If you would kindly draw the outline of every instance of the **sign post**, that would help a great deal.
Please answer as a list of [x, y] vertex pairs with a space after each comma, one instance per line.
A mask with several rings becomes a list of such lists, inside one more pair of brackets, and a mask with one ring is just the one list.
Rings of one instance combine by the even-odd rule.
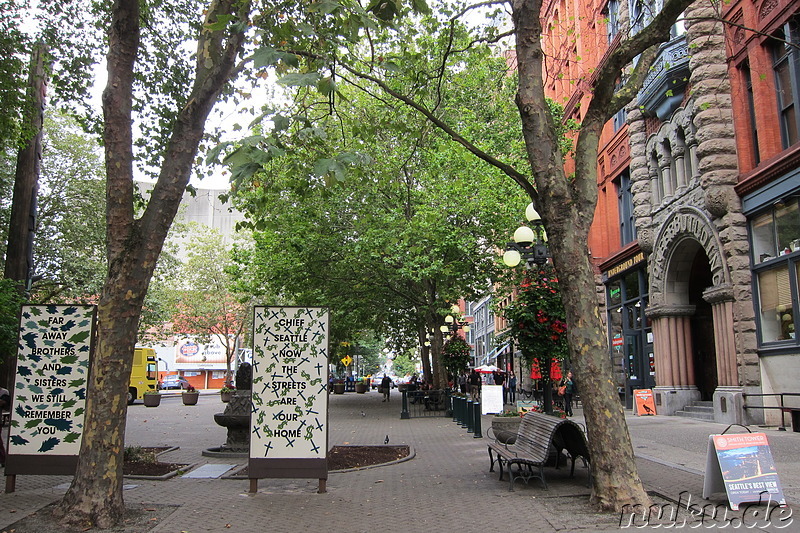
[[328, 392], [329, 312], [323, 308], [280, 307], [254, 307], [254, 317], [251, 434], [248, 474], [251, 481], [250, 492], [256, 492], [258, 478], [318, 478], [319, 492], [323, 494], [328, 475], [327, 462], [328, 427]]
[[5, 472], [7, 477], [6, 492], [13, 492], [16, 474], [72, 475], [76, 470], [81, 443], [96, 310], [94, 306], [64, 305], [26, 305], [21, 308], [15, 385], [12, 394], [11, 426]]

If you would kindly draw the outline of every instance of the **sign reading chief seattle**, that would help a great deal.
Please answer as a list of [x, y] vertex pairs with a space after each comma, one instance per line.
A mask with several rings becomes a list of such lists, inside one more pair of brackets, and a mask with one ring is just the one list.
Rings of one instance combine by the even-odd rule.
[[82, 434], [95, 312], [95, 306], [59, 305], [25, 306], [21, 310], [16, 373], [9, 452], [14, 455], [51, 454], [61, 456], [78, 456]]
[[254, 307], [253, 367], [250, 459], [327, 459], [327, 392], [329, 314], [327, 309], [291, 307]]

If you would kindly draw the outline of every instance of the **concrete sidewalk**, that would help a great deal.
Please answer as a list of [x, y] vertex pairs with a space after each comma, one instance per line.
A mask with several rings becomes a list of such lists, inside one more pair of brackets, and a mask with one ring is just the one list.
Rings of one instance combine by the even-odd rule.
[[[152, 532], [294, 531], [313, 530], [352, 532], [376, 530], [428, 533], [453, 528], [469, 532], [512, 528], [539, 531], [612, 531], [620, 529], [620, 516], [593, 513], [586, 504], [589, 493], [586, 470], [577, 466], [574, 480], [568, 478], [568, 469], [547, 469], [549, 491], [545, 491], [535, 479], [528, 485], [517, 483], [513, 492], [508, 490], [508, 481], [499, 481], [497, 472], [490, 473], [485, 434], [491, 417], [483, 417], [484, 438], [475, 438], [446, 417], [400, 420], [400, 395], [394, 394], [390, 403], [383, 403], [377, 391], [362, 394], [331, 395], [329, 446], [348, 444], [383, 444], [388, 435], [390, 444], [409, 444], [416, 455], [413, 459], [393, 465], [342, 473], [330, 472], [326, 494], [317, 494], [317, 479], [260, 480], [258, 494], [248, 494], [249, 481], [222, 477], [177, 477], [164, 481], [126, 480], [125, 500], [127, 504], [170, 505], [176, 510], [153, 527]], [[726, 426], [675, 417], [629, 417], [628, 421], [635, 448], [640, 475], [647, 489], [655, 492], [657, 503], [668, 503], [662, 496], [676, 501], [691, 493], [693, 503], [725, 505], [724, 495], [707, 503], [701, 499], [708, 435], [724, 431]], [[230, 473], [247, 463], [245, 458], [230, 460], [202, 456], [202, 450], [223, 444], [227, 432], [213, 422], [213, 414], [225, 409], [217, 394], [203, 394], [197, 406], [183, 406], [178, 395], [164, 397], [159, 408], [145, 408], [141, 403], [130, 407], [126, 441], [128, 445], [180, 447], [162, 456], [160, 460], [193, 465], [189, 474], [196, 476], [201, 465], [216, 465], [216, 474]], [[0, 496], [0, 528], [4, 528], [28, 514], [60, 498], [71, 478], [62, 476], [18, 476], [15, 493]], [[796, 463], [800, 434], [766, 429], [784, 492], [793, 512], [800, 493], [800, 469]], [[752, 530], [779, 531], [778, 527], [764, 527]], [[790, 525], [780, 531], [800, 530]], [[579, 409], [574, 420], [583, 422]]]

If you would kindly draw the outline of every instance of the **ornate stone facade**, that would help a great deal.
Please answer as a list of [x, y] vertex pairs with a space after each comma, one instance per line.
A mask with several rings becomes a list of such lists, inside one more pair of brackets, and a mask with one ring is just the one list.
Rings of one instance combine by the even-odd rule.
[[657, 403], [661, 414], [673, 414], [695, 399], [714, 399], [716, 420], [723, 422], [749, 423], [757, 413], [745, 413], [741, 408], [741, 392], [757, 390], [760, 385], [752, 300], [747, 221], [742, 212], [742, 204], [734, 188], [739, 175], [722, 25], [707, 19], [714, 14], [711, 5], [702, 2], [687, 10], [687, 42], [691, 51], [689, 89], [682, 103], [655, 131], [649, 131], [645, 114], [633, 104], [628, 114], [631, 149], [630, 173], [639, 246], [648, 254], [650, 302], [646, 313], [653, 327]]

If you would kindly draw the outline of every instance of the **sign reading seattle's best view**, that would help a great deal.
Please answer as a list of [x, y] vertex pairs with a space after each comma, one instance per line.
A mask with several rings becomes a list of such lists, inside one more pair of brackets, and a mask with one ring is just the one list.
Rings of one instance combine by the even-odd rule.
[[254, 307], [253, 365], [251, 435], [248, 474], [250, 478], [310, 478], [327, 479], [327, 418], [328, 394], [329, 314], [327, 309], [291, 307]]
[[736, 511], [742, 503], [753, 502], [785, 506], [786, 503], [765, 432], [733, 434], [710, 435], [709, 440], [703, 492], [703, 497], [708, 498], [711, 494], [725, 490], [727, 494], [731, 509]]
[[95, 306], [60, 305], [26, 306], [22, 307], [20, 321], [15, 388], [13, 392], [13, 409], [6, 474], [38, 473], [39, 467], [47, 467], [49, 474], [73, 473], [81, 443], [91, 348], [95, 318]]

